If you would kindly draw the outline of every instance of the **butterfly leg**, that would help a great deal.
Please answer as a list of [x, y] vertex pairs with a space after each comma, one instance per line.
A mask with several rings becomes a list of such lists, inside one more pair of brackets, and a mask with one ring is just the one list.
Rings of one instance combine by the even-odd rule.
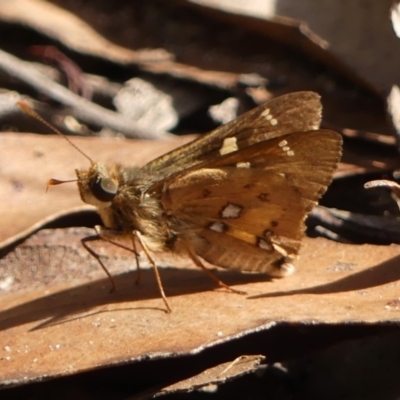
[[100, 257], [88, 244], [88, 242], [90, 242], [99, 240], [103, 240], [102, 238], [97, 235], [92, 235], [94, 236], [89, 236], [81, 239], [81, 242], [83, 246], [89, 253], [92, 256], [96, 259], [106, 274], [110, 281], [112, 288], [111, 286], [110, 292], [114, 292], [116, 288], [115, 282], [112, 276], [102, 261]]
[[137, 239], [141, 246], [149, 261], [152, 265], [154, 269], [156, 279], [159, 289], [162, 298], [166, 307], [167, 311], [167, 313], [171, 313], [171, 309], [169, 305], [166, 297], [164, 291], [160, 275], [159, 274], [158, 268], [156, 263], [151, 254], [143, 238], [142, 234], [138, 231], [133, 231], [132, 233], [133, 237]]
[[135, 284], [139, 284], [139, 283], [141, 279], [141, 273], [139, 259], [139, 254], [136, 247], [136, 243], [134, 239], [134, 237], [132, 237], [132, 240], [133, 250], [135, 254], [136, 265], [137, 269], [137, 275], [136, 279]]
[[[102, 261], [100, 257], [88, 244], [88, 242], [103, 240], [131, 252], [134, 252], [136, 258], [137, 264], [137, 268], [139, 264], [138, 259], [139, 255], [136, 250], [136, 248], [132, 249], [120, 243], [113, 241], [111, 236], [115, 238], [116, 234], [113, 230], [112, 234], [102, 227], [96, 225], [95, 229], [96, 235], [89, 236], [82, 239], [81, 238], [81, 242], [83, 246], [98, 262], [106, 274], [110, 281], [112, 288], [111, 286], [110, 292], [115, 291], [116, 287], [115, 282], [112, 276]], [[138, 272], [139, 275], [139, 269]], [[138, 277], [137, 280], [138, 283]]]
[[200, 268], [213, 280], [220, 286], [231, 292], [238, 294], [247, 294], [246, 292], [237, 290], [232, 288], [223, 282], [205, 266], [204, 265], [199, 258], [195, 252], [191, 244], [187, 241], [183, 239], [180, 239], [181, 244], [183, 245], [193, 262]]

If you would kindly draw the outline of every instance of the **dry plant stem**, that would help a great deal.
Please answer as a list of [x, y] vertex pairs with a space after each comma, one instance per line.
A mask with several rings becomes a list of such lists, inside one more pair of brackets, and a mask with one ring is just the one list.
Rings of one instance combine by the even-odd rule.
[[252, 358], [252, 356], [243, 355], [238, 357], [229, 364], [222, 372], [217, 375], [217, 378], [219, 378], [227, 372], [234, 366], [239, 363], [242, 362], [246, 361], [248, 358]]
[[55, 82], [42, 74], [28, 62], [23, 61], [8, 53], [0, 50], [0, 69], [4, 71], [15, 78], [20, 80], [51, 98], [58, 101], [67, 106], [71, 107], [71, 113], [81, 121], [101, 127], [105, 126], [116, 131], [121, 132], [127, 136], [131, 137], [147, 139], [166, 139], [172, 136], [165, 132], [149, 131], [135, 127], [135, 121], [122, 115], [90, 102], [72, 92], [63, 86]]
[[206, 274], [220, 286], [233, 293], [244, 295], [248, 294], [247, 293], [243, 291], [239, 291], [232, 288], [223, 282], [214, 275], [209, 269], [205, 267], [193, 249], [190, 243], [186, 241], [182, 240], [181, 241], [181, 242], [190, 257], [195, 264], [197, 266], [203, 270]]
[[400, 186], [397, 182], [386, 180], [376, 180], [372, 181], [366, 182], [364, 186], [366, 189], [378, 187], [384, 187], [391, 190], [392, 197], [397, 204], [397, 205], [400, 210]]
[[[119, 83], [110, 81], [105, 76], [101, 76], [87, 73], [83, 73], [83, 76], [87, 85], [88, 85], [90, 92], [94, 95], [98, 95], [110, 99], [117, 95], [117, 93], [122, 89], [123, 85]], [[49, 78], [58, 83], [62, 82], [61, 81], [61, 72], [50, 65], [47, 65], [37, 62], [31, 64], [37, 71], [45, 75]]]
[[88, 85], [83, 72], [77, 64], [54, 46], [42, 46], [38, 45], [30, 48], [33, 54], [40, 56], [49, 62], [55, 63], [65, 75], [68, 81], [68, 88], [74, 93], [81, 94], [82, 97], [90, 101], [92, 98], [92, 93], [89, 85]]
[[370, 181], [364, 184], [365, 189], [380, 187], [384, 187], [389, 189], [393, 191], [396, 195], [400, 196], [400, 186], [397, 182], [388, 180], [380, 179], [382, 180], [376, 180]]

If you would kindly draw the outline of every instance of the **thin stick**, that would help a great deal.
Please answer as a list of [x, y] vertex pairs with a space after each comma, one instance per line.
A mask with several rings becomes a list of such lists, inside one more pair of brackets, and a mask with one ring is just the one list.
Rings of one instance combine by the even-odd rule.
[[72, 108], [72, 114], [78, 119], [86, 123], [101, 127], [105, 126], [116, 131], [121, 132], [130, 137], [149, 139], [167, 139], [174, 136], [163, 131], [148, 130], [139, 128], [133, 119], [100, 106], [89, 101], [77, 95], [61, 85], [41, 73], [28, 62], [23, 61], [12, 55], [0, 49], [0, 69], [15, 78], [24, 82], [38, 91], [63, 104]]

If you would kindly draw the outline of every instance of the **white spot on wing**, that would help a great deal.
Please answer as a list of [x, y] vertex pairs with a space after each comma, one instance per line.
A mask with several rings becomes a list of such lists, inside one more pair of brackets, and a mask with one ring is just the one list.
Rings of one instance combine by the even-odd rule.
[[222, 146], [219, 151], [220, 155], [223, 155], [228, 154], [234, 152], [238, 150], [237, 141], [238, 140], [234, 137], [229, 137], [224, 139]]
[[276, 251], [282, 255], [282, 256], [287, 257], [288, 255], [287, 251], [282, 247], [275, 243], [273, 243], [273, 247]]
[[258, 246], [262, 249], [268, 251], [273, 251], [274, 248], [273, 248], [272, 244], [267, 242], [267, 241], [263, 239], [259, 239], [258, 242]]
[[292, 150], [288, 144], [287, 140], [282, 140], [278, 145], [286, 154], [288, 156], [294, 156], [295, 154], [293, 150]]
[[261, 113], [261, 117], [264, 117], [268, 122], [269, 120], [270, 124], [274, 126], [278, 124], [278, 120], [271, 114], [271, 110], [268, 108]]
[[285, 140], [281, 141], [278, 145], [279, 147], [283, 147], [287, 146], [288, 142]]
[[270, 113], [270, 109], [268, 108], [264, 110], [261, 114], [261, 116], [267, 118], [267, 117]]
[[226, 225], [221, 222], [218, 221], [213, 223], [209, 226], [209, 230], [210, 229], [216, 232], [221, 233], [225, 231], [226, 227]]
[[223, 208], [222, 213], [222, 218], [228, 219], [229, 218], [237, 218], [240, 216], [242, 209], [242, 207], [241, 206], [229, 203], [228, 205]]
[[251, 164], [250, 166], [250, 162], [240, 162], [236, 164], [236, 167], [239, 168], [250, 168]]

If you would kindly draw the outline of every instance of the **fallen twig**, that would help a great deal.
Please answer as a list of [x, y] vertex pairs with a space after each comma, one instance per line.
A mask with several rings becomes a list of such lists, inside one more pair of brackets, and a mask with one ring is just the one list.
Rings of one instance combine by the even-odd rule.
[[86, 123], [92, 124], [96, 126], [105, 127], [118, 131], [130, 137], [146, 139], [167, 139], [173, 136], [165, 132], [142, 129], [137, 127], [134, 120], [93, 103], [73, 93], [63, 86], [55, 82], [39, 72], [27, 62], [23, 61], [8, 53], [0, 50], [0, 69], [17, 79], [22, 81], [51, 98], [58, 101], [67, 106], [71, 107], [71, 114], [78, 119]]

